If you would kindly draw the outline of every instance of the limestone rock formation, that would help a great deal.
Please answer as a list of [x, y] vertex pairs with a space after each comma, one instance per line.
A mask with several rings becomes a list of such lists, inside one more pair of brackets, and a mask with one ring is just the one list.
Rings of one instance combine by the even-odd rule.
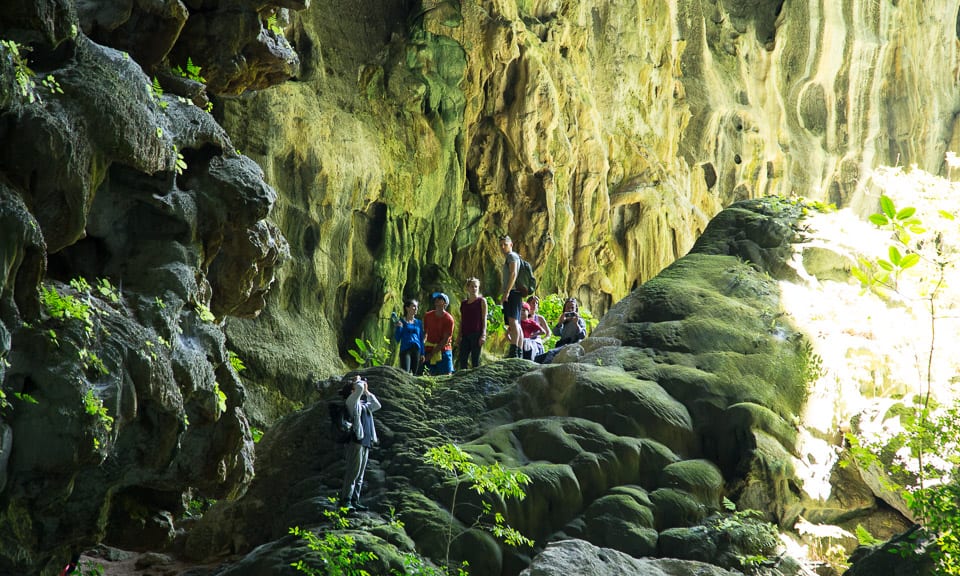
[[[71, 556], [103, 541], [136, 549], [167, 547], [176, 535], [174, 522], [191, 496], [229, 499], [242, 493], [254, 475], [253, 443], [244, 407], [245, 391], [232, 364], [221, 322], [226, 315], [252, 317], [261, 311], [274, 271], [288, 252], [281, 230], [266, 220], [277, 196], [254, 161], [240, 154], [216, 120], [185, 98], [157, 88], [148, 73], [165, 60], [170, 47], [192, 42], [179, 33], [189, 12], [181, 2], [83, 2], [16, 0], [0, 14], [0, 272], [0, 533], [0, 574], [57, 574]], [[255, 71], [258, 60], [251, 56], [246, 67]], [[265, 64], [263, 78], [277, 79]]]
[[[453, 564], [467, 559], [474, 574], [514, 574], [554, 563], [551, 547], [593, 550], [590, 545], [613, 549], [633, 557], [663, 556], [743, 571], [742, 558], [758, 553], [774, 558], [779, 542], [774, 531], [756, 519], [731, 521], [721, 499], [732, 498], [739, 510], [760, 510], [763, 519], [789, 529], [803, 514], [827, 523], [864, 522], [883, 513], [860, 479], [846, 479], [846, 490], [818, 503], [802, 495], [796, 473], [798, 417], [805, 399], [810, 347], [780, 311], [780, 280], [797, 274], [789, 265], [802, 242], [801, 206], [777, 199], [739, 202], [713, 220], [693, 250], [612, 308], [591, 337], [558, 355], [557, 363], [542, 366], [519, 360], [496, 362], [429, 383], [387, 366], [364, 372], [384, 406], [377, 414], [382, 445], [374, 451], [363, 499], [381, 514], [392, 508], [403, 523], [402, 534], [382, 532], [385, 521], [370, 513], [352, 517], [350, 529], [374, 535], [357, 546], [377, 553], [376, 571], [398, 568], [403, 554], [415, 550], [441, 564], [446, 558], [449, 524], [460, 537], [449, 542]], [[259, 444], [258, 474], [242, 499], [215, 505], [186, 538], [186, 551], [200, 559], [220, 551], [252, 552], [226, 573], [243, 576], [302, 554], [302, 543], [287, 536], [290, 526], [333, 530], [325, 516], [339, 488], [343, 463], [323, 423], [327, 405], [322, 401], [277, 423]], [[504, 547], [473, 523], [482, 498], [461, 487], [452, 510], [453, 483], [423, 461], [427, 447], [455, 441], [481, 463], [498, 463], [525, 472], [532, 480], [522, 501], [494, 499], [493, 505], [516, 528], [537, 542], [533, 550]], [[770, 574], [803, 574], [800, 566], [784, 559]], [[865, 503], [854, 509], [841, 505], [858, 486]], [[322, 398], [329, 398], [337, 384], [330, 381]], [[887, 537], [904, 524], [887, 526]]]
[[712, 216], [735, 200], [769, 195], [800, 196], [842, 204], [849, 201], [868, 170], [879, 164], [916, 164], [934, 173], [943, 170], [943, 151], [956, 148], [958, 43], [954, 21], [958, 6], [944, 0], [916, 3], [845, 0], [825, 6], [810, 1], [754, 0], [664, 1], [354, 0], [317, 3], [293, 15], [286, 33], [302, 59], [297, 81], [224, 103], [224, 123], [239, 148], [259, 162], [280, 195], [273, 219], [290, 240], [295, 261], [280, 273], [264, 323], [230, 322], [228, 331], [258, 379], [280, 381], [285, 393], [300, 399], [306, 374], [333, 374], [358, 336], [379, 344], [390, 314], [405, 296], [423, 297], [438, 287], [458, 296], [465, 277], [480, 276], [485, 294], [497, 296], [498, 234], [511, 233], [520, 252], [537, 267], [544, 293], [573, 294], [598, 315], [689, 250]]

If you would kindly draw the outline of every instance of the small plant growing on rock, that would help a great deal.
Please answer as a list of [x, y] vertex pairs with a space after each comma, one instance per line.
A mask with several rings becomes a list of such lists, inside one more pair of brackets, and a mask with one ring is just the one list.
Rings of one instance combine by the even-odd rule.
[[[310, 550], [315, 553], [313, 558], [307, 559], [302, 558], [290, 565], [298, 571], [311, 576], [370, 576], [369, 572], [362, 567], [378, 558], [372, 551], [356, 551], [356, 542], [352, 535], [329, 531], [320, 536], [311, 531], [295, 526], [289, 529], [289, 533], [302, 539]], [[324, 511], [325, 516], [332, 524], [335, 529], [342, 530], [349, 527], [349, 522], [346, 516], [346, 509], [336, 508]], [[330, 498], [331, 502], [336, 503], [336, 498]]]
[[188, 56], [185, 69], [178, 65], [171, 69], [173, 73], [181, 77], [194, 81], [205, 84], [207, 80], [200, 74], [201, 70], [201, 66], [197, 66], [192, 62], [192, 58]]
[[499, 462], [488, 465], [481, 465], [473, 462], [470, 455], [454, 444], [449, 443], [441, 446], [430, 448], [424, 456], [426, 462], [446, 475], [454, 481], [454, 490], [450, 507], [450, 518], [448, 523], [444, 564], [450, 571], [450, 547], [453, 541], [471, 528], [483, 528], [508, 545], [515, 547], [534, 545], [534, 541], [524, 536], [520, 532], [508, 525], [500, 512], [493, 512], [491, 503], [482, 501], [482, 511], [470, 526], [454, 535], [454, 514], [457, 504], [457, 496], [461, 485], [466, 483], [470, 489], [482, 496], [488, 492], [504, 499], [509, 498], [523, 499], [527, 496], [523, 487], [531, 482], [530, 478], [522, 472], [505, 469]]

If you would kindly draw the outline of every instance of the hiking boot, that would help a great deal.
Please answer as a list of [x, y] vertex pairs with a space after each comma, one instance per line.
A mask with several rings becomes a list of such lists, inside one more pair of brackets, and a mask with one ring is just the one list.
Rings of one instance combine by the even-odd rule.
[[509, 348], [508, 352], [505, 358], [509, 359], [510, 358], [517, 358], [521, 350], [516, 345], [511, 344]]

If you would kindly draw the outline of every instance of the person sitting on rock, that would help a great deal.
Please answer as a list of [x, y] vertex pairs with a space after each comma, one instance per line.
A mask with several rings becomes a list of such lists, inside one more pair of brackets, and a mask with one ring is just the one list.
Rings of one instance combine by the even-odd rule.
[[578, 342], [586, 337], [586, 325], [583, 319], [579, 314], [578, 301], [574, 298], [567, 298], [564, 303], [563, 313], [552, 331], [554, 335], [559, 337], [554, 349], [536, 358], [535, 361], [541, 363], [550, 363], [563, 346]]
[[523, 334], [522, 349], [522, 356], [524, 359], [531, 360], [544, 353], [544, 347], [543, 342], [540, 336], [548, 333], [536, 320], [531, 317], [532, 306], [527, 302], [522, 303], [520, 326]]

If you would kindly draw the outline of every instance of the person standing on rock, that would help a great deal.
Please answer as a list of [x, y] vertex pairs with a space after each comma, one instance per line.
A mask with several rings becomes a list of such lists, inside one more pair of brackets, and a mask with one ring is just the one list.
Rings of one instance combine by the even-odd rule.
[[434, 308], [425, 314], [423, 322], [425, 331], [424, 352], [424, 364], [431, 375], [441, 375], [453, 373], [452, 346], [452, 339], [455, 326], [454, 318], [445, 310], [449, 303], [449, 297], [441, 292], [434, 292], [431, 297]]
[[507, 337], [509, 344], [509, 349], [506, 358], [520, 358], [522, 353], [522, 332], [520, 326], [520, 314], [523, 296], [515, 287], [520, 265], [520, 256], [513, 249], [512, 239], [507, 234], [500, 237], [500, 248], [505, 257], [505, 261], [502, 268], [502, 301], [504, 321], [507, 327]]
[[346, 378], [345, 385], [352, 385], [352, 391], [345, 400], [346, 411], [353, 423], [351, 439], [345, 443], [345, 472], [339, 499], [339, 507], [349, 510], [366, 511], [368, 508], [360, 503], [360, 496], [371, 447], [379, 443], [372, 414], [381, 408], [379, 400], [369, 389], [367, 380], [358, 375]]
[[424, 333], [422, 322], [415, 317], [419, 307], [418, 301], [414, 299], [407, 299], [403, 306], [404, 314], [402, 318], [398, 318], [395, 324], [394, 339], [399, 342], [399, 361], [401, 369], [415, 375], [419, 375], [420, 365], [420, 360], [424, 353], [423, 345]]
[[487, 316], [487, 305], [486, 300], [480, 293], [480, 282], [478, 278], [472, 277], [465, 282], [467, 297], [460, 303], [460, 335], [458, 339], [458, 369], [465, 370], [469, 359], [474, 369], [479, 366], [482, 347], [486, 340]]

